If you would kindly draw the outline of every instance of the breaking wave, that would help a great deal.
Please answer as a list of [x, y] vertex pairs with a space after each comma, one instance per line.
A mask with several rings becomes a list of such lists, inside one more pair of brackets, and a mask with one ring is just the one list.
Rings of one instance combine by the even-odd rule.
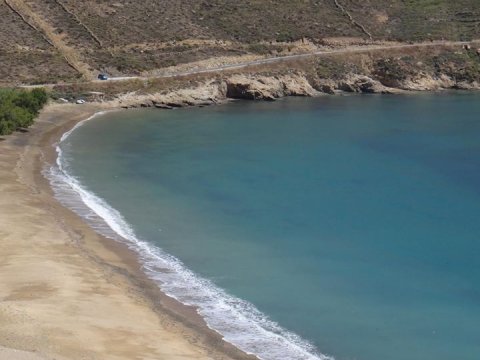
[[62, 150], [62, 144], [74, 130], [101, 113], [97, 114], [79, 123], [72, 129], [64, 134], [56, 145], [57, 157], [56, 164], [44, 169], [44, 175], [50, 182], [56, 198], [64, 205], [82, 217], [95, 231], [108, 238], [121, 242], [137, 253], [149, 278], [156, 282], [163, 292], [184, 304], [197, 307], [197, 311], [205, 320], [208, 326], [220, 334], [224, 340], [232, 344], [248, 354], [252, 354], [264, 360], [333, 360], [333, 358], [316, 352], [314, 346], [297, 335], [284, 329], [250, 303], [230, 295], [207, 279], [202, 278], [191, 271], [178, 259], [146, 241], [137, 237], [133, 229], [119, 212], [98, 196], [90, 191], [77, 179], [68, 172], [69, 163]]

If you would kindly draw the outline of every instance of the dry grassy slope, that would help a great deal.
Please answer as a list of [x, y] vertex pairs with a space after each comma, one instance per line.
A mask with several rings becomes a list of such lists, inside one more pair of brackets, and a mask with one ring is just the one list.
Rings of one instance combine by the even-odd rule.
[[[192, 38], [236, 39], [247, 42], [263, 40], [274, 40], [295, 39], [306, 37], [317, 39], [330, 36], [362, 36], [362, 32], [353, 26], [348, 19], [337, 7], [334, 0], [184, 0], [147, 0], [140, 3], [135, 1], [89, 1], [61, 0], [77, 11], [109, 44], [124, 44], [132, 42], [145, 42]], [[376, 36], [380, 38], [411, 40], [416, 37], [428, 38], [432, 37], [457, 39], [461, 37], [474, 37], [480, 33], [480, 4], [476, 0], [337, 0], [357, 20]]]
[[[52, 26], [59, 37], [77, 53], [80, 60], [86, 62], [94, 71], [103, 70], [113, 73], [134, 73], [220, 55], [236, 55], [248, 52], [269, 52], [274, 46], [268, 42], [297, 40], [304, 37], [317, 41], [327, 37], [367, 37], [366, 33], [352, 23], [350, 16], [376, 39], [402, 40], [449, 39], [467, 39], [480, 37], [480, 5], [477, 0], [239, 0], [146, 0], [142, 1], [126, 0], [24, 0], [23, 2]], [[65, 70], [60, 57], [56, 58], [55, 50], [47, 48], [40, 58], [36, 49], [47, 45], [40, 35], [25, 29], [26, 25], [4, 5], [4, 0], [0, 0], [2, 19], [0, 37], [1, 50], [8, 68], [1, 73], [3, 80], [9, 80], [21, 73], [23, 80], [38, 80], [44, 72], [55, 77], [75, 77], [75, 73]], [[33, 50], [22, 55], [20, 61], [12, 49], [12, 36], [19, 39], [13, 43], [29, 42]], [[185, 39], [208, 40], [220, 41], [186, 43], [180, 41]], [[32, 63], [41, 65], [27, 71]]]
[[480, 3], [475, 0], [394, 0], [342, 0], [346, 7], [350, 9], [353, 15], [369, 29], [375, 37], [406, 41], [411, 40], [441, 39], [466, 40], [480, 37]]
[[1, 0], [0, 8], [0, 84], [16, 79], [18, 81], [35, 81], [42, 82], [52, 80], [70, 79], [75, 78], [77, 74], [64, 60], [60, 55], [57, 50], [53, 47], [43, 38], [41, 34], [23, 22], [21, 18], [16, 14]]

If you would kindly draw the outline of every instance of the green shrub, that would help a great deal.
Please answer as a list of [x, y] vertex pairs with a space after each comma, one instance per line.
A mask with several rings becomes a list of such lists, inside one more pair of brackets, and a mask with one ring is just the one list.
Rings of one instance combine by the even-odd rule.
[[35, 118], [48, 100], [48, 96], [45, 90], [40, 88], [29, 91], [8, 89], [0, 90], [0, 135], [7, 135], [21, 128], [25, 128], [33, 124]]

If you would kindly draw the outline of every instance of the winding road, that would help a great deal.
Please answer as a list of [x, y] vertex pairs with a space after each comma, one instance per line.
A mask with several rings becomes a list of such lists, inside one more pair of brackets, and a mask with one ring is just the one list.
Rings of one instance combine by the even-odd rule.
[[[388, 50], [394, 50], [412, 48], [423, 48], [445, 46], [457, 46], [461, 47], [465, 45], [479, 42], [480, 40], [473, 40], [471, 41], [439, 41], [415, 43], [367, 45], [363, 46], [353, 46], [330, 50], [322, 50], [306, 53], [281, 56], [266, 58], [250, 61], [224, 65], [217, 67], [210, 67], [166, 74], [147, 76], [131, 76], [111, 77], [107, 80], [92, 80], [89, 82], [102, 82], [157, 79], [179, 77], [208, 73], [217, 73], [234, 69], [240, 69], [252, 66], [271, 64], [295, 60], [328, 55], [351, 54], [371, 51]], [[22, 87], [30, 88], [39, 87], [53, 87], [58, 84], [41, 84], [39, 85], [23, 85]], [[69, 83], [61, 83], [64, 85], [69, 85]]]

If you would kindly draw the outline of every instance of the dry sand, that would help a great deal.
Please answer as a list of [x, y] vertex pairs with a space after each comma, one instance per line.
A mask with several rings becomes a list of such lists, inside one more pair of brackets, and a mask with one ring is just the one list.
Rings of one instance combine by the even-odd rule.
[[28, 133], [17, 133], [0, 142], [0, 359], [17, 360], [66, 359], [252, 359], [223, 341], [217, 334], [207, 328], [196, 312], [163, 295], [141, 272], [134, 254], [121, 246], [96, 234], [75, 215], [54, 200], [48, 184], [40, 173], [46, 162], [53, 160], [52, 143], [77, 122], [100, 110], [99, 106], [52, 105], [48, 107]]

